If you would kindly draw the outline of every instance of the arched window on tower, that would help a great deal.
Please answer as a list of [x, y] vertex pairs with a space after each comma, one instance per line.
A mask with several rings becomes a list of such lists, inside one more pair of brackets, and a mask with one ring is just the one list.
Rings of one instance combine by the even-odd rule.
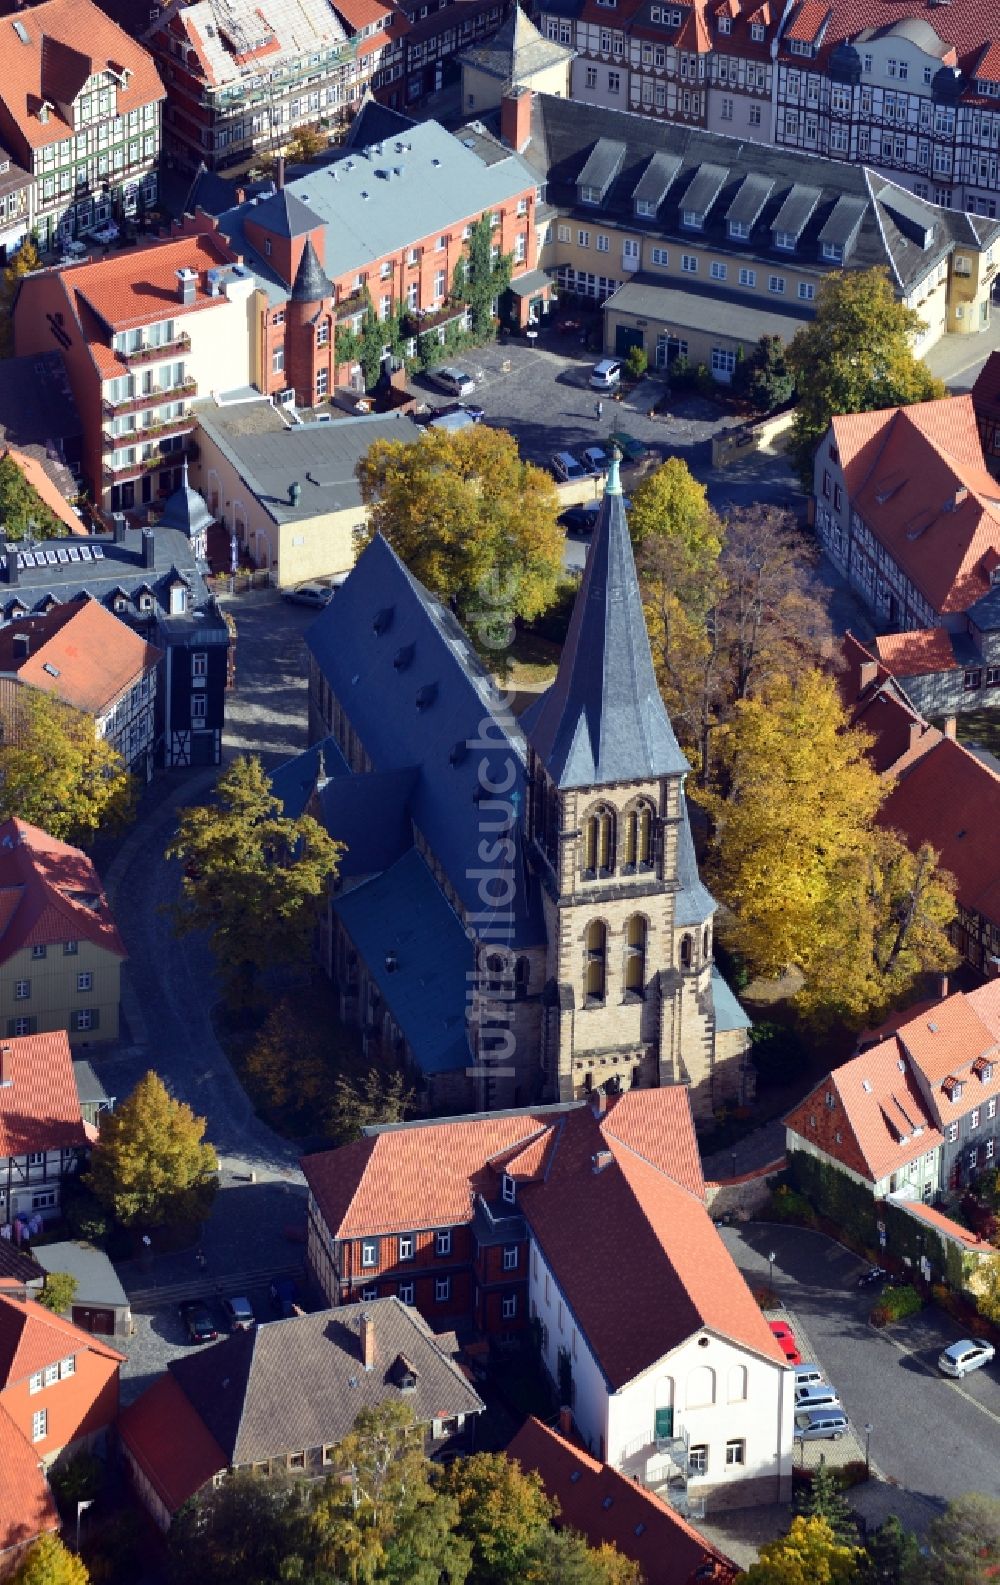
[[693, 939], [690, 934], [686, 934], [681, 938], [680, 949], [680, 959], [682, 968], [688, 969], [692, 966], [693, 956]]
[[603, 921], [595, 920], [588, 925], [586, 931], [585, 995], [586, 1005], [591, 1006], [603, 1004], [606, 993], [607, 943], [607, 931]]
[[615, 813], [610, 807], [602, 805], [591, 812], [584, 821], [583, 836], [583, 868], [585, 873], [591, 875], [606, 875], [613, 871], [615, 863]]
[[503, 989], [505, 966], [504, 957], [498, 953], [488, 953], [485, 959], [485, 989], [488, 994], [500, 994]]
[[633, 915], [627, 921], [625, 935], [625, 992], [638, 999], [644, 996], [646, 980], [647, 934], [647, 920], [641, 915]]
[[623, 863], [626, 868], [632, 870], [650, 868], [652, 863], [652, 846], [653, 812], [651, 806], [645, 802], [641, 802], [627, 812], [624, 824]]
[[520, 956], [516, 959], [514, 973], [515, 998], [520, 1000], [525, 998], [528, 994], [530, 978], [530, 960], [525, 956]]
[[711, 930], [709, 926], [706, 926], [703, 934], [703, 962], [708, 963], [711, 955]]

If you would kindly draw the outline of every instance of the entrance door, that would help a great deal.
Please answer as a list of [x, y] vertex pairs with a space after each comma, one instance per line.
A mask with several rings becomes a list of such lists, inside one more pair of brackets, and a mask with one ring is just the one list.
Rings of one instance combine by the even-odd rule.
[[657, 1440], [671, 1438], [673, 1434], [673, 1407], [662, 1407], [655, 1410], [654, 1433]]
[[114, 1313], [112, 1309], [73, 1306], [71, 1313], [73, 1322], [87, 1332], [114, 1336]]
[[615, 353], [617, 357], [626, 358], [632, 347], [643, 347], [644, 339], [642, 331], [626, 325], [618, 324], [615, 330]]

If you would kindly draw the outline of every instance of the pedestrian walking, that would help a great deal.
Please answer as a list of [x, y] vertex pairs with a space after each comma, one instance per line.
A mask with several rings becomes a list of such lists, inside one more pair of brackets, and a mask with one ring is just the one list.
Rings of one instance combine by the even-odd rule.
[[603, 401], [599, 399], [596, 403], [596, 416], [599, 422], [601, 420], [603, 413]]

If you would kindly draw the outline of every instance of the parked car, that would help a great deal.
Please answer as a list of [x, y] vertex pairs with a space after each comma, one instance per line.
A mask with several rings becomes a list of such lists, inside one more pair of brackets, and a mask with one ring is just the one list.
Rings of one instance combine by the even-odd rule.
[[643, 443], [625, 432], [614, 430], [609, 437], [608, 443], [617, 445], [625, 461], [630, 462], [639, 461], [648, 454], [648, 447]]
[[305, 583], [296, 587], [282, 590], [282, 598], [287, 601], [315, 608], [325, 607], [332, 597], [333, 589], [317, 583]]
[[219, 1335], [207, 1303], [201, 1299], [183, 1302], [179, 1307], [179, 1314], [191, 1343], [202, 1343], [215, 1340]]
[[94, 228], [86, 234], [100, 245], [110, 245], [118, 239], [120, 229], [114, 221], [108, 221]]
[[825, 1380], [818, 1366], [810, 1362], [806, 1362], [794, 1366], [794, 1378], [796, 1390], [801, 1387], [818, 1386], [826, 1386]]
[[557, 478], [566, 481], [575, 481], [586, 479], [589, 475], [588, 470], [578, 459], [568, 452], [558, 452], [551, 457], [550, 462], [551, 469]]
[[459, 401], [455, 401], [447, 404], [437, 409], [430, 415], [433, 419], [455, 413], [461, 413], [467, 415], [473, 423], [480, 423], [485, 415], [485, 410], [477, 404]]
[[609, 391], [617, 387], [620, 383], [622, 366], [620, 361], [615, 359], [605, 359], [598, 362], [592, 370], [589, 381], [591, 388], [603, 391]]
[[797, 1411], [794, 1418], [794, 1439], [800, 1442], [822, 1439], [839, 1440], [848, 1432], [848, 1422], [843, 1410], [824, 1409]]
[[995, 1356], [995, 1347], [984, 1339], [962, 1339], [942, 1352], [937, 1362], [939, 1370], [944, 1374], [957, 1379], [961, 1379], [970, 1372], [992, 1362]]
[[786, 1359], [790, 1364], [797, 1365], [802, 1363], [801, 1356], [797, 1346], [794, 1334], [786, 1322], [772, 1320], [769, 1324], [772, 1332], [785, 1354]]
[[431, 378], [438, 386], [456, 397], [464, 397], [472, 394], [475, 390], [475, 382], [473, 378], [468, 372], [458, 368], [449, 366], [443, 366], [432, 371]]
[[605, 451], [599, 447], [588, 447], [581, 452], [580, 459], [585, 465], [588, 471], [595, 476], [602, 475], [607, 472], [610, 460]]
[[841, 1409], [841, 1403], [835, 1389], [827, 1385], [817, 1385], [797, 1386], [795, 1392], [796, 1412], [826, 1409]]
[[256, 1319], [251, 1305], [248, 1299], [244, 1297], [236, 1297], [222, 1299], [222, 1307], [230, 1332], [250, 1330], [254, 1327]]
[[560, 514], [558, 521], [566, 528], [568, 532], [583, 535], [588, 535], [592, 533], [597, 520], [600, 508], [600, 502], [590, 502], [582, 505], [570, 507]]

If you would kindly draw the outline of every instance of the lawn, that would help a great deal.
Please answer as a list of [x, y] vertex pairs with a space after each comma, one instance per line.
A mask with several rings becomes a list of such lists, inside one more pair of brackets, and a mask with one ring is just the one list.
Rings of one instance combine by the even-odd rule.
[[504, 679], [505, 687], [514, 690], [538, 690], [548, 685], [555, 676], [560, 653], [560, 645], [532, 631], [519, 628], [511, 645], [502, 655], [509, 668]]
[[[1000, 711], [988, 710], [980, 710], [957, 715], [957, 738], [963, 744], [973, 743], [988, 750], [1000, 759]], [[933, 723], [940, 726], [941, 722]]]

